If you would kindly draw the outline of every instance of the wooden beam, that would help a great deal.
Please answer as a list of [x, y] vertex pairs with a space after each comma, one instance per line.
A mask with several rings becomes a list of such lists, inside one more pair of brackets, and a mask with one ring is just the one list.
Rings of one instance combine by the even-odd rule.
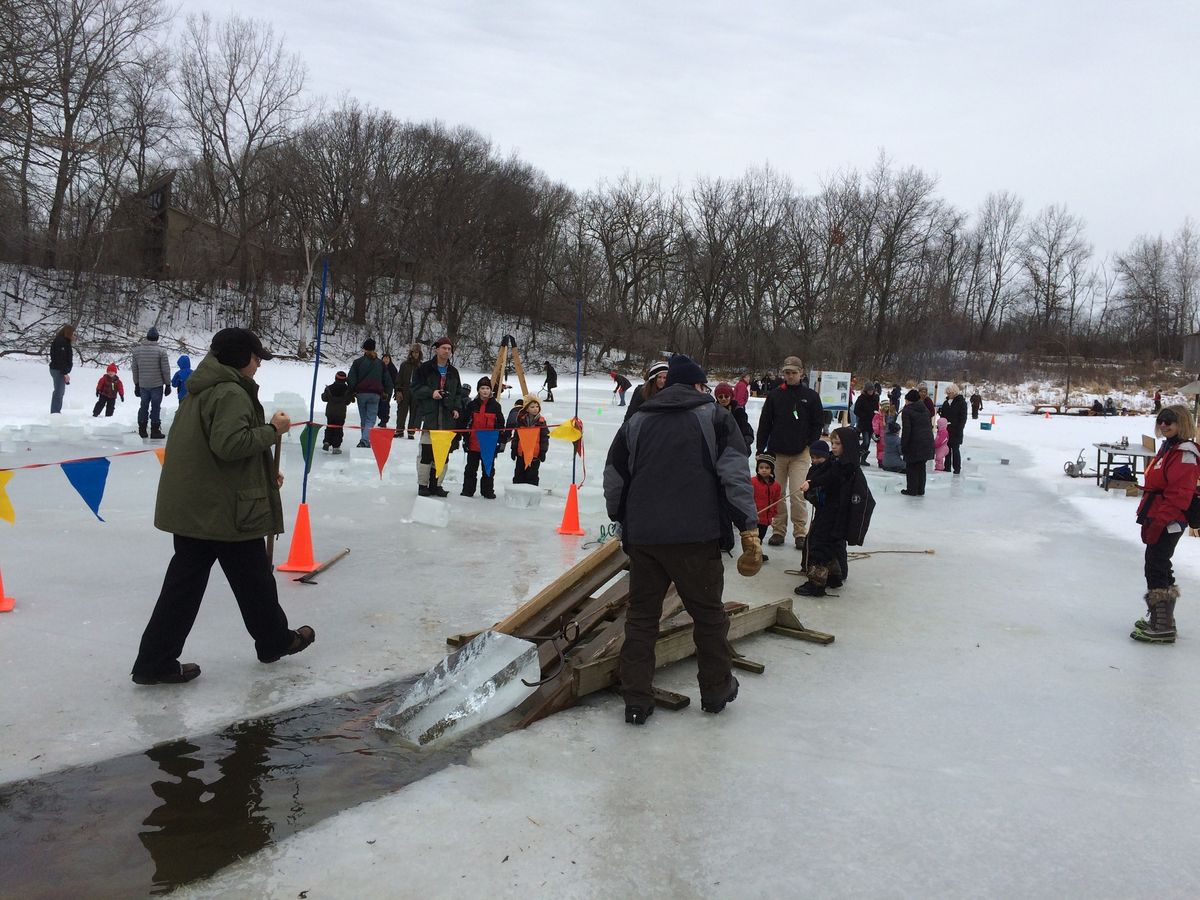
[[731, 658], [731, 663], [733, 667], [756, 674], [763, 674], [766, 666], [762, 663], [747, 658], [736, 654]]
[[689, 696], [659, 688], [653, 688], [653, 694], [656, 707], [661, 707], [673, 711], [677, 711], [685, 708], [690, 705], [691, 700]]
[[[733, 640], [774, 627], [780, 607], [790, 608], [792, 602], [790, 598], [737, 612], [730, 616], [729, 640]], [[574, 667], [577, 698], [609, 686], [616, 678], [619, 659], [608, 656]], [[661, 667], [694, 654], [695, 646], [691, 631], [666, 636], [655, 643], [656, 667]]]
[[602, 545], [541, 590], [512, 613], [493, 627], [494, 630], [510, 634], [523, 630], [525, 625], [568, 590], [590, 575], [595, 570], [619, 557], [623, 565], [627, 563], [618, 541], [608, 541]]

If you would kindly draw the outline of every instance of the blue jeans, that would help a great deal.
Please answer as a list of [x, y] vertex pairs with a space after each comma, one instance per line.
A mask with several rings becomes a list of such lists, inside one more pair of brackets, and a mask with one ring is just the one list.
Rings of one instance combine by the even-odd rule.
[[378, 411], [380, 400], [379, 394], [358, 394], [357, 402], [360, 418], [360, 423], [362, 428], [359, 446], [369, 445], [370, 430], [378, 420]]
[[65, 373], [59, 370], [51, 368], [50, 373], [52, 377], [53, 385], [53, 390], [50, 408], [50, 412], [53, 414], [61, 413], [62, 403], [66, 385], [65, 378]]
[[160, 428], [160, 410], [164, 392], [164, 386], [160, 385], [153, 388], [140, 388], [140, 405], [138, 415], [138, 421], [139, 427], [145, 427], [148, 419], [152, 427], [156, 429]]

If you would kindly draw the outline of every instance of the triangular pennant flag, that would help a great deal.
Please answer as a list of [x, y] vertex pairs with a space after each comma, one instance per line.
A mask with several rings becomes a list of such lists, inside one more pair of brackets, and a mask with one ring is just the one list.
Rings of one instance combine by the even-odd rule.
[[15, 474], [11, 471], [0, 472], [0, 519], [7, 521], [11, 524], [15, 524], [15, 512], [8, 496], [6, 492], [5, 487]]
[[110, 462], [108, 458], [98, 458], [59, 464], [69, 481], [96, 516], [99, 521], [104, 522], [98, 511], [104, 493]]
[[550, 431], [549, 436], [551, 438], [563, 440], [571, 442], [577, 441], [581, 436], [581, 431], [574, 425], [573, 421], [569, 420], [560, 424]]
[[493, 476], [494, 463], [499, 437], [499, 432], [494, 430], [480, 430], [475, 433], [480, 449], [481, 459], [484, 474], [489, 477]]
[[522, 427], [517, 429], [518, 435], [518, 447], [525, 466], [529, 467], [539, 454], [540, 434], [540, 427]]
[[434, 458], [435, 476], [440, 479], [447, 461], [451, 445], [455, 436], [455, 432], [448, 430], [431, 430], [429, 432]]
[[394, 438], [394, 431], [389, 428], [374, 427], [370, 429], [369, 443], [375, 457], [381, 478], [384, 467], [391, 450]]
[[317, 438], [322, 427], [319, 423], [309, 423], [304, 426], [299, 438], [301, 446], [306, 471], [310, 468]]
[[153, 451], [161, 465], [165, 464], [165, 460], [166, 448], [164, 447], [154, 448], [154, 451]]

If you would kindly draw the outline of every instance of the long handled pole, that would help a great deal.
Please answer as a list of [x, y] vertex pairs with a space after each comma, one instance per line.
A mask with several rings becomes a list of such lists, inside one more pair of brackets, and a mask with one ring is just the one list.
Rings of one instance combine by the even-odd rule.
[[[579, 419], [579, 413], [580, 374], [582, 353], [582, 299], [577, 297], [576, 349], [576, 361], [575, 384], [576, 388], [574, 410], [574, 418]], [[572, 483], [576, 483], [576, 466], [578, 454], [572, 452]]]
[[[281, 448], [282, 442], [282, 434], [276, 432], [273, 456], [273, 477], [277, 485], [280, 471]], [[267, 551], [270, 564], [273, 569], [273, 554], [276, 534], [272, 531], [267, 537]]]
[[[310, 423], [314, 421], [316, 392], [321, 356], [321, 347], [323, 332], [323, 320], [329, 271], [329, 259], [326, 255], [323, 265], [321, 288], [317, 317], [315, 352], [313, 368], [313, 374], [308, 418]], [[304, 468], [301, 503], [306, 504], [307, 484], [310, 467], [306, 464]]]

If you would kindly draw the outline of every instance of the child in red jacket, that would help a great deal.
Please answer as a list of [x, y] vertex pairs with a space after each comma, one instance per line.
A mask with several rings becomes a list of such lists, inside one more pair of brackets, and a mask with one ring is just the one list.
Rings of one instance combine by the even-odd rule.
[[[775, 457], [767, 453], [759, 453], [756, 458], [756, 475], [751, 478], [755, 499], [755, 507], [758, 512], [758, 532], [761, 541], [764, 537], [777, 511], [782, 494], [781, 486], [775, 481]], [[768, 561], [767, 555], [763, 554], [763, 562]]]
[[118, 367], [114, 364], [108, 364], [105, 375], [101, 377], [96, 386], [97, 401], [93, 409], [93, 417], [98, 417], [102, 408], [105, 410], [106, 417], [111, 417], [114, 412], [116, 398], [120, 396], [121, 402], [125, 402], [123, 384], [118, 375]]

